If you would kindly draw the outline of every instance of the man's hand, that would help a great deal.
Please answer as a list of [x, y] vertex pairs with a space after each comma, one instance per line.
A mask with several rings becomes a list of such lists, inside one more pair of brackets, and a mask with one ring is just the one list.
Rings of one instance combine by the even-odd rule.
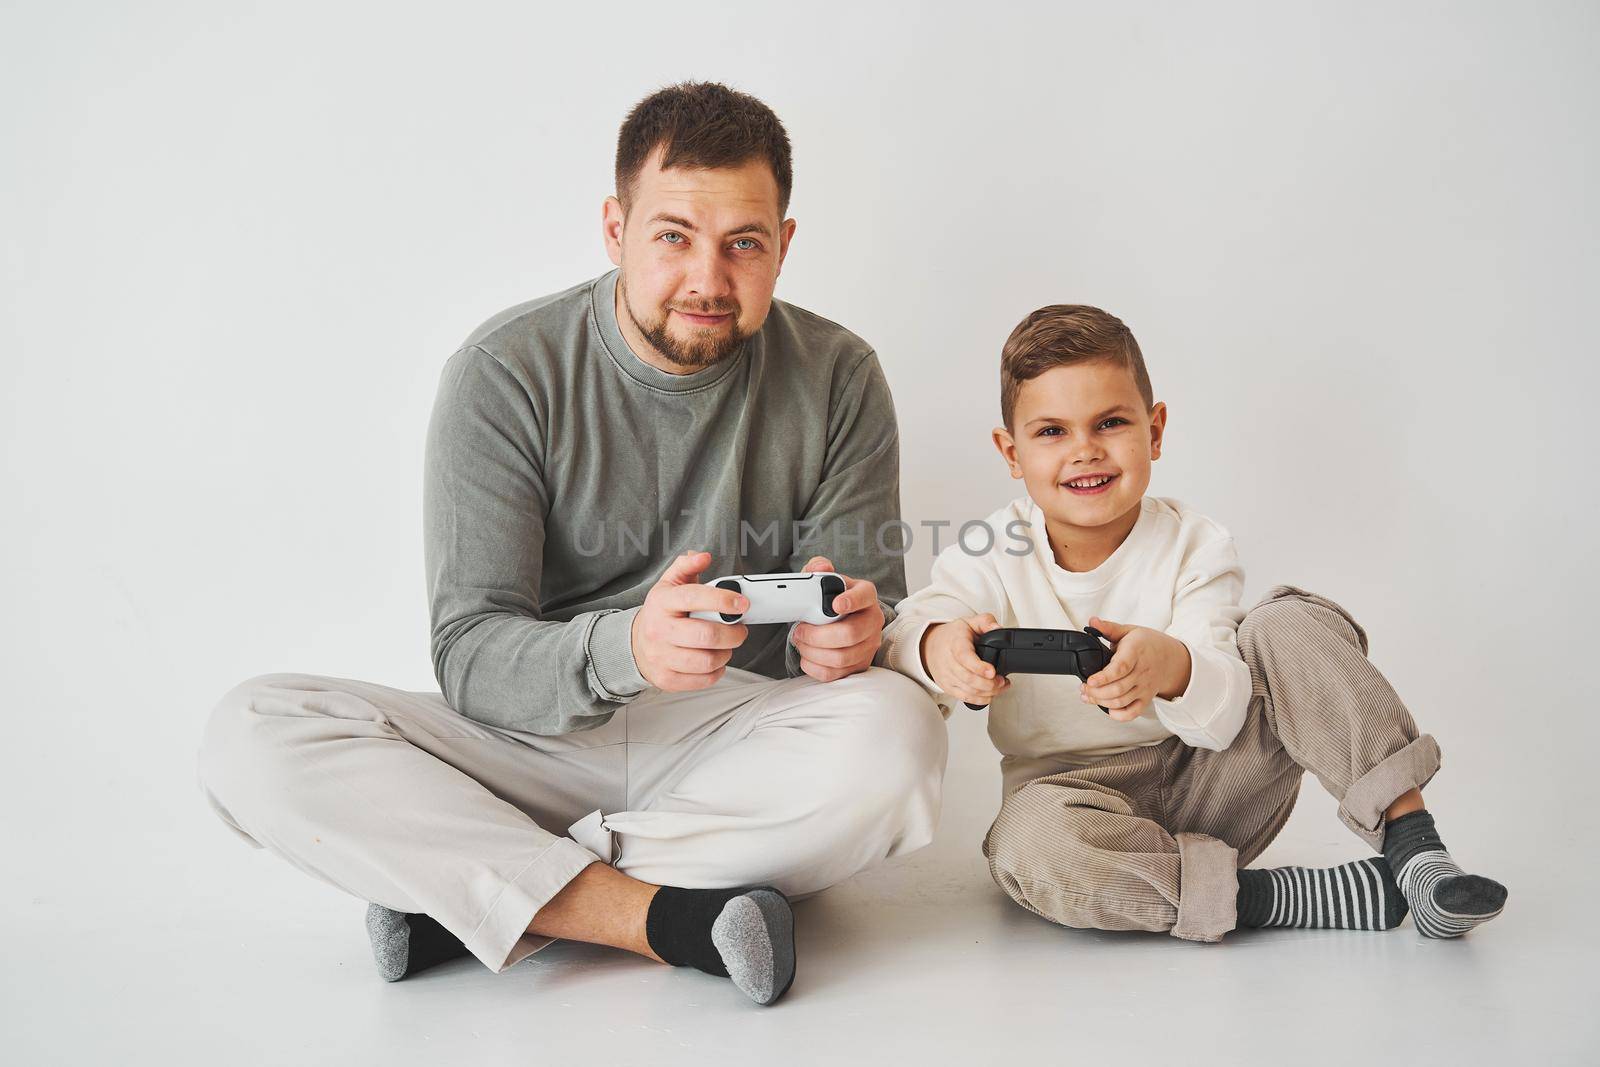
[[992, 614], [987, 613], [930, 626], [924, 631], [921, 652], [924, 668], [942, 691], [957, 697], [970, 704], [987, 705], [999, 693], [1010, 687], [1009, 679], [996, 673], [994, 666], [983, 661], [976, 652], [974, 643], [977, 636], [999, 627], [999, 623]]
[[[799, 622], [792, 630], [791, 640], [800, 655], [802, 672], [821, 681], [831, 681], [867, 670], [881, 644], [884, 619], [874, 583], [842, 576], [845, 581], [845, 590], [835, 598], [834, 607], [840, 617], [825, 626]], [[811, 559], [801, 570], [806, 573], [834, 572], [834, 567], [826, 558], [818, 556]]]
[[700, 584], [696, 581], [713, 560], [710, 552], [690, 552], [674, 560], [646, 596], [643, 606], [635, 615], [631, 629], [632, 652], [640, 674], [653, 686], [664, 691], [687, 691], [708, 688], [722, 677], [733, 650], [744, 642], [748, 629], [743, 623], [731, 625], [687, 617], [692, 611], [714, 611], [726, 614], [742, 613], [750, 607], [747, 598], [737, 593]]
[[1095, 617], [1088, 624], [1103, 633], [1115, 646], [1113, 656], [1105, 668], [1085, 680], [1082, 691], [1083, 702], [1105, 707], [1111, 718], [1128, 723], [1153, 709], [1154, 698], [1173, 699], [1182, 695], [1188, 686], [1191, 664], [1188, 648], [1179, 640], [1152, 628], [1126, 625]]

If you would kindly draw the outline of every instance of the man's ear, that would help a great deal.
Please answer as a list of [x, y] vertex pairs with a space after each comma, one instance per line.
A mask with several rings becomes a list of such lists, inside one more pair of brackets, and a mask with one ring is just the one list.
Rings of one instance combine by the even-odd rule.
[[1151, 460], [1159, 459], [1166, 421], [1167, 413], [1167, 405], [1158, 401], [1151, 410]]
[[1016, 447], [1013, 439], [1008, 430], [1002, 427], [995, 427], [992, 432], [992, 439], [997, 449], [1006, 462], [1010, 471], [1011, 477], [1014, 479], [1023, 477], [1019, 462], [1016, 457]]
[[780, 275], [782, 266], [787, 254], [796, 229], [796, 222], [792, 217], [781, 224], [779, 233], [780, 245], [778, 268]]
[[622, 262], [622, 239], [625, 220], [625, 213], [618, 198], [614, 195], [607, 197], [604, 203], [602, 220], [604, 241], [609, 259], [615, 265], [620, 266]]

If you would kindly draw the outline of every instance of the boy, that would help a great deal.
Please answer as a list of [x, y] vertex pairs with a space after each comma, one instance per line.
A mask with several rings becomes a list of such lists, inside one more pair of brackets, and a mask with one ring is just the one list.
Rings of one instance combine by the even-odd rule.
[[[902, 601], [879, 654], [883, 662], [922, 683], [948, 711], [952, 698], [988, 706], [989, 735], [1003, 754], [1004, 801], [983, 846], [994, 879], [1013, 900], [1045, 918], [1072, 927], [1164, 931], [1189, 940], [1216, 941], [1235, 927], [1285, 926], [1381, 930], [1396, 927], [1409, 909], [1425, 937], [1456, 937], [1501, 912], [1507, 890], [1490, 879], [1463, 873], [1445, 850], [1419, 792], [1439, 769], [1439, 746], [1418, 728], [1388, 683], [1366, 658], [1366, 635], [1345, 610], [1325, 597], [1277, 585], [1248, 613], [1239, 607], [1244, 576], [1228, 531], [1175, 499], [1146, 497], [1151, 462], [1160, 457], [1167, 408], [1155, 401], [1138, 344], [1122, 321], [1094, 307], [1055, 304], [1031, 313], [1011, 334], [1002, 352], [1002, 417], [994, 443], [1028, 494], [989, 517], [990, 543], [971, 536], [939, 554], [928, 587]], [[1268, 846], [1291, 812], [1304, 769], [1340, 800], [1339, 818], [1382, 855], [1327, 869], [1240, 870]], [[975, 636], [1000, 626], [1101, 630], [1116, 647], [1108, 666], [1083, 682], [1071, 676], [998, 675], [974, 651]]]

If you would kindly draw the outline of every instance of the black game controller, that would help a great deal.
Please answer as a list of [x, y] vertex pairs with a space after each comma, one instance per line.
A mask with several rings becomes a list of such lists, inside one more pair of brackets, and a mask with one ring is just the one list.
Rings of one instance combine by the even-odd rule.
[[[1085, 681], [1106, 666], [1112, 657], [1113, 649], [1108, 639], [1094, 627], [1086, 627], [1083, 631], [1052, 629], [999, 628], [978, 636], [974, 643], [978, 657], [995, 667], [997, 674], [1004, 676], [1016, 673], [1074, 675]], [[986, 706], [963, 701], [969, 709], [980, 710]], [[1110, 713], [1104, 706], [1100, 706], [1103, 712]]]

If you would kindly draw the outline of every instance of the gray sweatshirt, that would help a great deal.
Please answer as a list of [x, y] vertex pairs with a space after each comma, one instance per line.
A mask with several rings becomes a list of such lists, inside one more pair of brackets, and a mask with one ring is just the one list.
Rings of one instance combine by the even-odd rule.
[[[731, 357], [693, 373], [672, 376], [642, 361], [629, 349], [616, 322], [615, 270], [593, 281], [505, 310], [476, 329], [445, 364], [426, 439], [424, 535], [434, 669], [445, 697], [457, 712], [487, 724], [546, 735], [594, 728], [648, 687], [631, 654], [631, 623], [646, 594], [673, 558], [692, 549], [712, 552], [713, 561], [702, 582], [727, 574], [799, 570], [812, 555], [827, 555], [841, 574], [875, 581], [887, 618], [906, 591], [899, 512], [897, 424], [888, 387], [873, 349], [842, 326], [777, 299], [762, 327]], [[729, 664], [780, 679], [800, 672], [784, 625], [753, 626]]]

